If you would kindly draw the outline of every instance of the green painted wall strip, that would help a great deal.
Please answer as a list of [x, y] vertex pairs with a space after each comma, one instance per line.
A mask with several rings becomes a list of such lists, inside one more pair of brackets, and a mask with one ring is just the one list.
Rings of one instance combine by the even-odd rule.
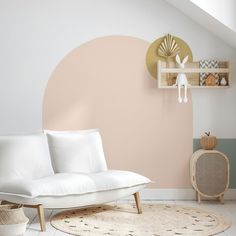
[[[236, 139], [218, 139], [218, 144], [216, 148], [215, 149], [220, 151], [224, 153], [229, 159], [230, 163], [230, 188], [236, 188]], [[200, 139], [193, 139], [193, 151], [195, 151], [201, 148], [200, 143]]]

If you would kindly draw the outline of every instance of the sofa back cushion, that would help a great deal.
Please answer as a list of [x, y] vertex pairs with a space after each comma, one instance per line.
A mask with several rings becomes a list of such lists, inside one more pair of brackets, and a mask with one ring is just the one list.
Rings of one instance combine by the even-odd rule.
[[35, 179], [47, 176], [54, 174], [51, 162], [47, 139], [45, 134], [41, 133], [42, 134], [24, 135], [4, 136], [0, 136], [0, 178], [13, 179], [18, 178]]
[[45, 131], [47, 135], [48, 139], [49, 147], [51, 155], [53, 168], [56, 173], [72, 173], [76, 172], [89, 173], [93, 173], [107, 170], [107, 167], [103, 150], [102, 142], [101, 137], [98, 130], [85, 130], [81, 131]]

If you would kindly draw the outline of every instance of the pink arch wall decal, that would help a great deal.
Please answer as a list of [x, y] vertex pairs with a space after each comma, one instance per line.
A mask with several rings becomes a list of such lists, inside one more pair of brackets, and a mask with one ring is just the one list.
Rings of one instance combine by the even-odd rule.
[[71, 51], [59, 64], [55, 69], [48, 83], [45, 93], [43, 105], [43, 129], [64, 130], [70, 130], [94, 128], [100, 128], [106, 156], [109, 167], [113, 169], [121, 169], [134, 171], [147, 176], [157, 182], [149, 187], [168, 188], [184, 188], [190, 186], [189, 175], [189, 161], [192, 151], [192, 104], [190, 95], [188, 104], [178, 104], [176, 90], [165, 90], [157, 89], [155, 80], [151, 78], [146, 68], [145, 61], [145, 54], [150, 44], [146, 41], [137, 38], [125, 36], [107, 36], [90, 41]]

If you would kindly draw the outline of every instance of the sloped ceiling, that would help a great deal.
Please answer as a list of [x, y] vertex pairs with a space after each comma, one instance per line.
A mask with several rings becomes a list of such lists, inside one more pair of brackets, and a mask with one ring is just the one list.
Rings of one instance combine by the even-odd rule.
[[219, 20], [214, 17], [210, 14], [192, 2], [188, 0], [167, 0], [167, 2], [175, 7], [181, 11], [186, 15], [202, 26], [222, 40], [226, 43], [233, 47], [235, 50], [236, 48], [236, 33], [235, 31], [228, 27]]

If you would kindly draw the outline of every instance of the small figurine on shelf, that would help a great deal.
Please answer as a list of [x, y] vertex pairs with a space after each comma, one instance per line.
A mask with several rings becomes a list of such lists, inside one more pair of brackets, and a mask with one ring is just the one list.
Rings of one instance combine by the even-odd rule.
[[220, 81], [220, 85], [222, 86], [226, 86], [227, 85], [227, 81], [226, 81], [225, 77], [222, 77]]
[[[175, 85], [173, 85], [178, 87], [178, 99], [179, 103], [182, 103], [183, 100], [185, 104], [186, 103], [188, 102], [187, 93], [188, 82], [187, 77], [185, 73], [179, 73], [177, 76]], [[188, 56], [185, 57], [181, 63], [181, 61], [179, 56], [177, 53], [176, 57], [176, 61], [178, 65], [179, 68], [184, 68], [185, 66], [185, 64], [188, 60]], [[182, 99], [181, 94], [181, 89], [182, 85], [184, 88], [184, 99]]]
[[205, 84], [207, 86], [217, 86], [217, 78], [211, 73], [206, 77]]

